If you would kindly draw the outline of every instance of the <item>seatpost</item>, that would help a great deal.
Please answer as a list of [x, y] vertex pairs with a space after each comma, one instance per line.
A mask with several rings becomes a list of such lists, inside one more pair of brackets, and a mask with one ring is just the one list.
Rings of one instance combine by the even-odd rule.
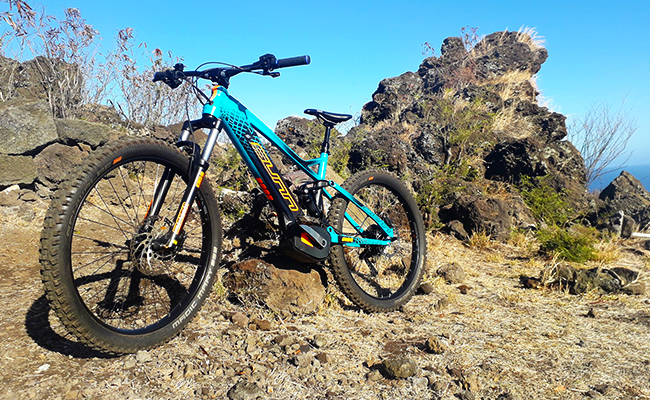
[[325, 122], [323, 123], [326, 128], [326, 130], [324, 140], [321, 149], [321, 154], [326, 152], [329, 156], [330, 141], [331, 129], [334, 125]]

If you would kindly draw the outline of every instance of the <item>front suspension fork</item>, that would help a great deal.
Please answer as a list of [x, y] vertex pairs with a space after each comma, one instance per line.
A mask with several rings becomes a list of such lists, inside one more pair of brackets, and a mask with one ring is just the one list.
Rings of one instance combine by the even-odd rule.
[[[178, 243], [178, 239], [186, 220], [209, 165], [209, 160], [217, 140], [219, 133], [222, 128], [222, 121], [217, 119], [212, 120], [204, 117], [200, 120], [192, 121], [184, 125], [181, 135], [177, 144], [178, 147], [188, 146], [192, 147], [192, 161], [190, 165], [191, 171], [189, 181], [180, 204], [177, 210], [172, 230], [164, 237], [164, 241], [160, 243], [161, 247], [168, 249], [174, 248]], [[167, 195], [175, 174], [169, 168], [165, 168], [163, 174], [155, 192], [147, 217], [153, 217], [157, 216]], [[192, 142], [188, 142], [190, 134], [190, 124], [192, 129], [205, 128], [211, 128], [208, 137], [202, 152], [200, 158], [195, 157], [200, 151], [200, 147]]]

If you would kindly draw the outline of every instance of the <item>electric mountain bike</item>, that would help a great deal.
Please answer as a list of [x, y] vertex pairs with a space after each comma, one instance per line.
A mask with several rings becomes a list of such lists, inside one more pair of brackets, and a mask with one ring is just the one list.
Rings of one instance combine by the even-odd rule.
[[[276, 77], [280, 68], [310, 64], [309, 56], [279, 59], [268, 53], [253, 64], [241, 66], [219, 63], [218, 67], [187, 72], [181, 63], [170, 70], [155, 72], [154, 79], [176, 88], [186, 81], [203, 103], [202, 118], [186, 121], [175, 145], [148, 138], [130, 138], [106, 145], [91, 155], [58, 191], [46, 216], [41, 241], [40, 257], [42, 278], [50, 305], [67, 329], [92, 348], [115, 354], [134, 352], [161, 344], [175, 335], [195, 316], [213, 285], [220, 261], [222, 236], [220, 208], [206, 176], [213, 150], [221, 133], [226, 134], [277, 214], [281, 233], [280, 248], [291, 257], [307, 263], [330, 262], [334, 276], [345, 295], [362, 309], [369, 312], [395, 310], [408, 301], [417, 288], [423, 272], [426, 244], [422, 218], [412, 195], [403, 183], [388, 173], [377, 171], [358, 172], [341, 185], [326, 178], [331, 128], [352, 116], [311, 109], [304, 111], [319, 120], [326, 127], [319, 158], [304, 160], [228, 92], [231, 77], [244, 72]], [[269, 142], [309, 178], [292, 192], [266, 149]], [[198, 128], [209, 132], [203, 149], [191, 139]], [[203, 93], [196, 85], [199, 78], [214, 82], [210, 95]]]

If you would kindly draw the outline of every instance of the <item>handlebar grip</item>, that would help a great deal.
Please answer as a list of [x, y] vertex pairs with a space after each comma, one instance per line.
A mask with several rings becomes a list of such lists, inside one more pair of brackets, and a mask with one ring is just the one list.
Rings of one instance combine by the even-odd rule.
[[183, 74], [181, 70], [181, 72], [173, 70], [168, 70], [164, 71], [159, 71], [154, 73], [153, 82], [161, 81], [169, 86], [170, 88], [174, 89], [182, 84], [182, 80], [178, 77], [177, 73]]
[[162, 79], [163, 81], [167, 74], [167, 72], [165, 71], [160, 71], [154, 73], [153, 82], [161, 81]]
[[304, 56], [294, 57], [290, 58], [280, 59], [276, 60], [274, 68], [281, 68], [295, 66], [306, 65], [310, 64], [311, 60], [309, 54]]

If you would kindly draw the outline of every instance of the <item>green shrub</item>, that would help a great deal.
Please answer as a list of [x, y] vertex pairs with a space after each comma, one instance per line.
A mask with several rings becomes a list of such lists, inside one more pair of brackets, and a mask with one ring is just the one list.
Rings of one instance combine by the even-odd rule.
[[449, 199], [465, 189], [462, 180], [454, 178], [453, 174], [448, 174], [445, 169], [440, 169], [414, 180], [413, 184], [417, 205], [422, 213], [426, 229], [439, 229], [443, 226], [438, 218], [438, 208], [449, 203]]
[[523, 199], [526, 204], [531, 210], [534, 217], [538, 220], [543, 221], [550, 226], [561, 226], [571, 219], [575, 218], [575, 212], [565, 199], [566, 197], [564, 191], [559, 192], [551, 186], [548, 181], [550, 179], [548, 176], [532, 178], [523, 176], [518, 188]]
[[584, 228], [572, 230], [567, 230], [554, 226], [549, 228], [539, 230], [537, 233], [537, 238], [540, 244], [540, 252], [549, 256], [556, 256], [560, 259], [573, 262], [583, 263], [587, 261], [597, 258], [597, 252], [594, 246], [597, 241], [596, 237], [597, 233], [593, 228]]
[[350, 155], [350, 151], [352, 147], [352, 143], [348, 141], [337, 140], [335, 144], [331, 149], [331, 153], [328, 162], [329, 166], [336, 172], [344, 179], [345, 179], [351, 175], [347, 167]]

